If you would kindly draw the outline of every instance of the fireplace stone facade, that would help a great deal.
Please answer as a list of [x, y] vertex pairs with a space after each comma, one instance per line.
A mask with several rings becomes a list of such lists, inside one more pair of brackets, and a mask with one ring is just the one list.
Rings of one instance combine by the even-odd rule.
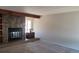
[[22, 28], [23, 31], [22, 34], [23, 32], [22, 36], [22, 40], [25, 39], [25, 16], [17, 16], [5, 14], [5, 16], [4, 14], [2, 18], [3, 28], [2, 30], [3, 34], [3, 42], [6, 43], [8, 42], [8, 28]]

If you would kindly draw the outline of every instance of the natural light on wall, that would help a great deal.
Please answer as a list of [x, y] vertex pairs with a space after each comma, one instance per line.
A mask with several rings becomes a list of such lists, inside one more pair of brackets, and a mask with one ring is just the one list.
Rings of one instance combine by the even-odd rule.
[[33, 18], [29, 17], [25, 17], [25, 33], [32, 31], [33, 31]]

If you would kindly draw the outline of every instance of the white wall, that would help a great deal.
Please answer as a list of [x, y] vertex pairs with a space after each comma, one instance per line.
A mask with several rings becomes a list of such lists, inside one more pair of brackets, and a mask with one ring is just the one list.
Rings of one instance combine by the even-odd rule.
[[66, 47], [68, 47], [79, 50], [79, 12], [69, 12], [71, 13], [66, 13], [58, 14], [50, 15], [42, 16], [41, 19], [37, 20], [34, 21], [34, 30], [36, 33], [36, 37], [40, 37], [41, 39], [42, 40], [48, 43], [53, 44], [54, 43], [65, 46]]

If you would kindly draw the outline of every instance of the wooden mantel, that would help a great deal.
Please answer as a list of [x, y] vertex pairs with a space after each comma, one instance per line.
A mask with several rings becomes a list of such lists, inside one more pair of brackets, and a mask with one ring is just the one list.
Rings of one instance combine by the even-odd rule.
[[28, 13], [21, 12], [13, 11], [10, 10], [0, 9], [0, 13], [3, 14], [7, 14], [19, 16], [26, 16], [36, 18], [40, 18], [41, 16], [40, 15], [36, 15]]

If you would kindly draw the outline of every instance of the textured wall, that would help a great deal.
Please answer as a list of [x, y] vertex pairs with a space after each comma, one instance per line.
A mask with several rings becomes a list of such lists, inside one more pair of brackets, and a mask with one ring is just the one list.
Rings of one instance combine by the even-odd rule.
[[3, 42], [8, 42], [8, 28], [20, 28], [18, 27], [23, 28], [23, 38], [24, 40], [25, 32], [25, 17], [23, 16], [17, 16], [7, 15], [3, 15]]

